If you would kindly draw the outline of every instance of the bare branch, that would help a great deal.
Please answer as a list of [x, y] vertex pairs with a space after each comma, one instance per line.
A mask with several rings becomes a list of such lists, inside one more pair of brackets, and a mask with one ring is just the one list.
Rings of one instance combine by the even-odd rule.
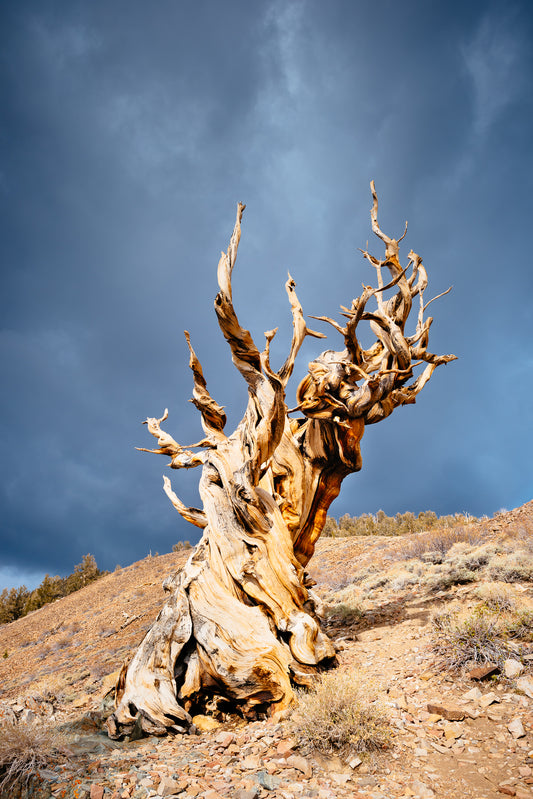
[[285, 362], [277, 374], [285, 387], [293, 371], [296, 357], [306, 336], [318, 338], [327, 338], [324, 334], [309, 329], [306, 324], [303, 314], [302, 308], [295, 291], [296, 284], [289, 272], [285, 286], [291, 307], [293, 322], [293, 333], [290, 352]]
[[190, 353], [189, 366], [193, 372], [194, 377], [193, 404], [200, 410], [202, 417], [202, 425], [206, 434], [211, 434], [220, 435], [226, 423], [226, 416], [222, 407], [213, 399], [209, 393], [201, 365], [191, 344], [189, 332], [185, 330], [185, 336]]
[[163, 476], [164, 486], [164, 490], [172, 504], [182, 517], [194, 525], [202, 529], [207, 526], [207, 518], [204, 512], [196, 508], [186, 507], [177, 496], [172, 489], [170, 481], [167, 476]]
[[437, 295], [430, 300], [424, 305], [423, 309], [424, 313], [425, 311], [431, 303], [440, 298], [446, 295], [451, 292], [453, 286], [450, 286], [447, 290]]

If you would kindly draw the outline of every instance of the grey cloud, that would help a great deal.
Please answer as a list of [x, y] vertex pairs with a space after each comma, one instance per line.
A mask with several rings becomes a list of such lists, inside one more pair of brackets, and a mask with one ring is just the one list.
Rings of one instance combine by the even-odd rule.
[[[189, 329], [213, 394], [228, 408], [229, 426], [237, 424], [247, 397], [216, 325], [212, 307], [219, 251], [227, 245], [238, 199], [247, 203], [235, 282], [235, 300], [243, 321], [261, 344], [264, 330], [280, 325], [272, 348], [274, 362], [283, 362], [291, 320], [283, 285], [290, 270], [306, 313], [334, 315], [373, 277], [356, 249], [366, 245], [381, 253], [370, 232], [368, 180], [376, 178], [383, 227], [397, 236], [409, 218], [407, 245], [423, 255], [435, 295], [454, 283], [454, 293], [435, 304], [431, 346], [438, 352], [456, 352], [461, 360], [437, 371], [416, 405], [367, 430], [363, 443], [364, 470], [348, 480], [333, 508], [334, 513], [434, 509], [439, 512], [487, 513], [531, 499], [527, 439], [532, 427], [530, 357], [532, 273], [526, 263], [531, 179], [531, 12], [526, 2], [502, 12], [497, 2], [357, 5], [346, 1], [253, 4], [235, 1], [226, 4], [159, 2], [157, 13], [136, 2], [2, 5], [0, 84], [4, 124], [0, 132], [2, 312], [0, 355], [6, 390], [0, 398], [2, 441], [2, 574], [67, 572], [90, 550], [105, 569], [170, 547], [179, 537], [195, 540], [195, 531], [178, 518], [161, 490], [165, 461], [133, 450], [152, 443], [141, 421], [170, 407], [169, 430], [183, 443], [199, 439], [197, 412], [187, 402], [192, 390], [182, 329]], [[197, 504], [197, 473], [172, 475], [174, 490], [189, 503]], [[294, 384], [319, 350], [311, 340], [303, 349]], [[328, 330], [327, 346], [338, 347], [335, 331]]]

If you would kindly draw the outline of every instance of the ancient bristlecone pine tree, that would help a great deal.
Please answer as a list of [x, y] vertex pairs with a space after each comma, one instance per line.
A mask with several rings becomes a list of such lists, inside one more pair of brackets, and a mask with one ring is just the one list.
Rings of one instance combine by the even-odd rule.
[[[243, 418], [234, 433], [225, 434], [226, 414], [208, 392], [202, 369], [186, 333], [194, 382], [193, 401], [200, 412], [205, 438], [186, 449], [160, 428], [167, 417], [147, 419], [149, 432], [157, 438], [158, 448], [150, 451], [170, 456], [172, 469], [202, 467], [199, 487], [203, 509], [188, 508], [179, 500], [165, 476], [164, 488], [172, 504], [185, 519], [203, 529], [203, 536], [183, 569], [166, 580], [164, 587], [171, 595], [132, 659], [124, 665], [117, 687], [115, 711], [108, 720], [108, 733], [114, 738], [131, 732], [135, 724], [150, 734], [190, 729], [192, 713], [206, 706], [237, 707], [250, 718], [259, 710], [279, 711], [289, 706], [293, 696], [292, 684], [309, 685], [316, 671], [335, 662], [335, 647], [320, 626], [318, 601], [305, 569], [325, 522], [329, 505], [338, 494], [344, 476], [361, 469], [360, 443], [365, 427], [388, 417], [397, 406], [413, 403], [437, 366], [455, 359], [453, 355], [437, 356], [427, 351], [431, 317], [424, 319], [427, 276], [420, 257], [411, 250], [405, 268], [398, 261], [399, 241], [384, 235], [377, 222], [378, 202], [373, 183], [372, 229], [385, 246], [385, 256], [381, 261], [365, 250], [363, 255], [377, 275], [377, 288], [366, 286], [349, 308], [343, 308], [344, 326], [327, 317], [311, 317], [331, 324], [343, 337], [344, 349], [326, 351], [309, 364], [308, 373], [297, 389], [297, 408], [287, 409], [284, 392], [305, 336], [325, 337], [307, 327], [291, 276], [286, 283], [294, 329], [287, 361], [275, 372], [270, 362], [268, 349], [276, 331], [267, 331], [264, 350], [260, 352], [248, 331], [241, 326], [232, 302], [232, 274], [237, 255], [244, 205], [239, 204], [235, 226], [227, 252], [220, 256], [215, 312], [222, 332], [231, 349], [233, 362], [248, 385], [248, 404]], [[368, 349], [362, 348], [356, 335], [359, 322], [369, 322], [377, 341]], [[405, 329], [414, 299], [419, 298], [415, 331], [409, 336]], [[420, 365], [424, 366], [416, 378], [413, 371]]]

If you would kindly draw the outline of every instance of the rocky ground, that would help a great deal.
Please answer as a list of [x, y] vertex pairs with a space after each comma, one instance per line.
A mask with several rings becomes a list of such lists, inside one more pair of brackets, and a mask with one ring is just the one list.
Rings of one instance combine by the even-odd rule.
[[[312, 752], [299, 742], [297, 724], [290, 720], [258, 722], [198, 720], [204, 731], [199, 735], [112, 742], [101, 732], [102, 700], [121, 661], [150, 624], [163, 597], [159, 585], [163, 576], [181, 564], [182, 554], [146, 559], [0, 629], [0, 652], [8, 652], [0, 661], [0, 711], [6, 724], [16, 717], [19, 723], [31, 724], [43, 717], [51, 729], [62, 725], [68, 736], [68, 750], [58, 763], [42, 768], [32, 782], [29, 796], [73, 799], [187, 797], [247, 799], [272, 796], [284, 799], [350, 797], [381, 799], [393, 797], [493, 799], [502, 796], [533, 797], [533, 647], [515, 645], [499, 672], [482, 674], [469, 668], [454, 672], [442, 667], [435, 655], [432, 615], [446, 606], [473, 606], [479, 581], [430, 591], [423, 575], [410, 583], [393, 575], [405, 572], [405, 560], [397, 560], [398, 549], [409, 547], [409, 539], [323, 539], [312, 562], [318, 591], [329, 605], [327, 631], [339, 643], [341, 668], [357, 670], [363, 684], [377, 686], [390, 718], [392, 735], [390, 748], [376, 755], [339, 757]], [[511, 534], [520, 538], [530, 534], [533, 502], [487, 523], [480, 532], [483, 541]], [[368, 576], [357, 584], [364, 601], [358, 612], [350, 613], [339, 604], [359, 571]], [[527, 602], [533, 597], [532, 583], [524, 580], [511, 586]]]

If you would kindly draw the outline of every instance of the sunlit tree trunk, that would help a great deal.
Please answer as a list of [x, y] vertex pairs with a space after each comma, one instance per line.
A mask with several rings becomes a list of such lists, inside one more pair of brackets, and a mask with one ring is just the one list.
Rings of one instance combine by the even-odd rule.
[[[194, 381], [193, 401], [201, 414], [204, 438], [186, 449], [160, 428], [168, 416], [147, 419], [148, 429], [157, 439], [159, 448], [149, 451], [170, 456], [172, 469], [200, 467], [201, 510], [184, 506], [165, 477], [165, 491], [180, 515], [203, 530], [203, 537], [182, 570], [165, 581], [169, 599], [131, 660], [124, 665], [117, 687], [115, 711], [108, 720], [108, 732], [114, 738], [130, 732], [139, 722], [144, 732], [157, 734], [191, 727], [191, 713], [217, 702], [220, 708], [238, 708], [246, 715], [283, 710], [293, 701], [293, 684], [309, 685], [317, 671], [335, 663], [335, 648], [320, 626], [320, 607], [305, 569], [326, 520], [327, 511], [345, 476], [361, 468], [360, 443], [365, 427], [387, 417], [397, 406], [413, 402], [437, 366], [455, 358], [427, 352], [430, 318], [424, 319], [423, 293], [428, 282], [420, 256], [410, 251], [406, 268], [399, 265], [398, 242], [382, 233], [377, 220], [377, 197], [372, 183], [373, 202], [371, 216], [373, 230], [386, 247], [385, 258], [381, 261], [366, 251], [362, 254], [376, 271], [377, 288], [366, 287], [344, 312], [345, 327], [327, 317], [313, 317], [331, 324], [343, 337], [344, 349], [326, 351], [309, 364], [309, 371], [297, 390], [297, 408], [287, 409], [284, 393], [305, 336], [324, 337], [308, 328], [290, 275], [286, 287], [293, 318], [293, 334], [286, 362], [277, 372], [270, 365], [269, 348], [276, 331], [267, 331], [264, 350], [260, 352], [248, 331], [241, 327], [233, 305], [231, 280], [239, 243], [244, 206], [239, 204], [236, 223], [227, 252], [220, 257], [215, 308], [220, 328], [231, 349], [234, 364], [248, 385], [248, 404], [242, 421], [230, 436], [225, 433], [226, 414], [209, 393], [200, 364], [186, 332]], [[361, 321], [369, 322], [377, 341], [366, 351], [359, 344], [355, 330]], [[404, 329], [415, 298], [419, 297], [419, 307], [415, 330], [409, 337]], [[382, 269], [388, 270], [390, 281], [384, 284]], [[421, 364], [424, 368], [415, 379], [413, 369]], [[371, 312], [366, 306], [372, 298], [376, 306]]]

